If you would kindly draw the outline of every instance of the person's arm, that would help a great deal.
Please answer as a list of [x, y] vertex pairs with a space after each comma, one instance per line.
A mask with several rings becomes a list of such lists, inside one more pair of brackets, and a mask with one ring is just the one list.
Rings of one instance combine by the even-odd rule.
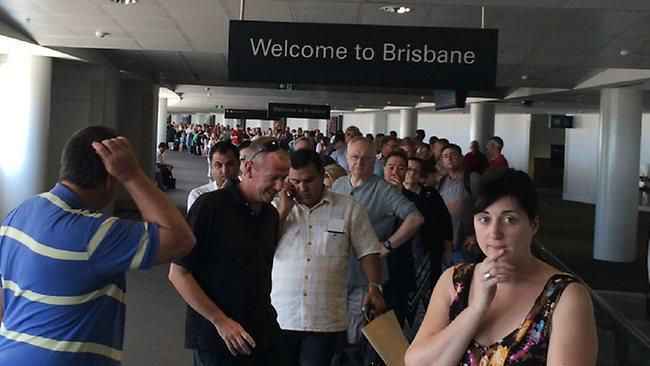
[[[397, 248], [401, 245], [409, 240], [412, 236], [416, 234], [424, 222], [424, 219], [420, 212], [416, 212], [407, 217], [397, 230], [389, 237], [390, 242], [393, 250]], [[385, 251], [387, 249], [381, 248]]]
[[[392, 211], [395, 215], [403, 220], [400, 226], [388, 239], [390, 242], [392, 249], [396, 249], [401, 245], [406, 242], [414, 235], [415, 235], [425, 221], [423, 216], [417, 209], [414, 203], [409, 200], [400, 192], [396, 190], [386, 182], [388, 189], [384, 190], [383, 195], [376, 198], [384, 201], [388, 209]], [[382, 247], [382, 257], [389, 253], [386, 249]]]
[[2, 285], [0, 282], [0, 322], [2, 322], [4, 311], [4, 298]]
[[469, 343], [478, 329], [482, 316], [481, 312], [468, 307], [461, 312], [450, 324], [449, 319], [449, 311], [452, 297], [455, 293], [452, 280], [454, 268], [450, 268], [442, 274], [435, 287], [422, 324], [414, 340], [407, 350], [405, 357], [405, 365], [410, 366], [457, 365], [465, 352]]
[[134, 153], [128, 141], [124, 136], [92, 143], [97, 153], [101, 158], [109, 174], [123, 184], [133, 199], [140, 211], [143, 220], [157, 224], [159, 228], [159, 244], [155, 264], [161, 264], [183, 256], [190, 252], [196, 241], [192, 232], [180, 212], [165, 194], [156, 188], [152, 180], [147, 177], [139, 167]]
[[293, 185], [286, 180], [282, 189], [278, 194], [278, 198], [277, 207], [279, 215], [279, 219], [280, 227], [284, 225], [285, 221], [295, 204], [295, 200], [294, 197], [295, 193], [295, 189]]
[[[423, 322], [413, 342], [407, 351], [405, 358], [406, 366], [443, 365], [458, 365], [470, 342], [475, 335], [485, 314], [489, 308], [496, 292], [498, 283], [511, 281], [514, 267], [501, 259], [506, 252], [501, 250], [489, 256], [475, 267], [471, 284], [471, 291], [468, 306], [450, 323], [449, 312], [452, 297], [457, 296], [453, 281], [453, 274], [454, 268], [450, 268], [444, 272], [435, 287]], [[487, 271], [492, 274], [492, 278], [486, 279], [481, 275]]]
[[239, 323], [228, 317], [205, 293], [191, 273], [181, 266], [176, 264], [171, 264], [168, 277], [176, 289], [189, 306], [213, 324], [233, 356], [240, 354], [251, 354], [251, 348], [255, 348], [255, 342]]
[[[381, 276], [379, 254], [368, 254], [360, 259], [362, 269], [367, 282], [373, 284], [381, 284]], [[372, 285], [368, 287], [368, 291], [364, 298], [363, 305], [363, 309], [373, 308], [375, 314], [378, 315], [382, 314], [385, 308], [385, 302], [382, 294], [377, 287]]]
[[587, 366], [596, 364], [598, 343], [592, 302], [586, 287], [579, 283], [572, 283], [566, 287], [557, 304], [551, 322], [551, 330], [547, 358], [547, 365], [554, 366], [583, 365]]

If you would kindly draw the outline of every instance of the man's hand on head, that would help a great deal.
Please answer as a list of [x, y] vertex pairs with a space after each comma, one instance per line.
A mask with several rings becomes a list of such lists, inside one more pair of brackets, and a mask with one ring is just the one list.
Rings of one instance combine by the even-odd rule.
[[114, 178], [123, 183], [135, 177], [140, 171], [135, 154], [128, 140], [124, 137], [120, 136], [115, 138], [104, 140], [101, 142], [93, 142], [92, 145], [96, 152], [101, 158], [108, 173], [112, 175]]

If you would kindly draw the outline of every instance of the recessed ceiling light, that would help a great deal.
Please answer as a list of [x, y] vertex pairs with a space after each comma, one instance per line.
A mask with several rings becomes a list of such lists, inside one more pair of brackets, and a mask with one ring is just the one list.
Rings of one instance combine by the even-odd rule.
[[380, 11], [381, 10], [388, 13], [399, 14], [403, 14], [407, 13], [411, 11], [411, 8], [403, 6], [400, 6], [394, 5], [392, 6], [386, 6], [380, 7]]
[[131, 5], [136, 4], [140, 1], [138, 0], [109, 0], [113, 3], [127, 5]]

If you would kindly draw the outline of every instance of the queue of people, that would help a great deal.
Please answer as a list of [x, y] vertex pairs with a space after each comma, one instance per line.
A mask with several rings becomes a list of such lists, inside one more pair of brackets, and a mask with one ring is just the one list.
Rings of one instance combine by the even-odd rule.
[[[211, 181], [189, 192], [186, 219], [140, 170], [127, 140], [104, 127], [90, 127], [75, 134], [65, 146], [59, 183], [50, 191], [29, 199], [5, 217], [0, 233], [0, 271], [4, 296], [0, 346], [0, 364], [111, 365], [120, 363], [124, 324], [125, 272], [171, 261], [169, 279], [186, 303], [185, 347], [194, 350], [194, 365], [328, 365], [344, 345], [358, 347], [366, 362], [381, 362], [364, 344], [360, 330], [369, 311], [378, 315], [391, 308], [411, 343], [405, 359], [406, 365], [594, 365], [597, 350], [593, 310], [587, 290], [578, 280], [534, 258], [529, 247], [539, 224], [539, 199], [530, 178], [523, 172], [508, 168], [500, 136], [487, 141], [488, 161], [474, 141], [464, 156], [461, 147], [435, 135], [425, 142], [425, 132], [419, 129], [412, 138], [397, 139], [396, 133], [364, 137], [354, 125], [328, 138], [319, 131], [250, 129], [169, 125], [186, 133], [185, 139], [169, 141], [183, 151], [189, 128], [208, 137], [194, 153], [207, 155]], [[125, 221], [97, 213], [110, 200], [118, 182], [124, 185], [142, 213], [142, 222]]]

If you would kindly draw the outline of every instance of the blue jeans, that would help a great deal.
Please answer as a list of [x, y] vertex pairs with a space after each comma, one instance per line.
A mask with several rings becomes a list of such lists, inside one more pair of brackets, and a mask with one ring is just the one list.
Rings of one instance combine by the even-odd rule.
[[346, 332], [319, 332], [297, 331], [291, 331], [283, 330], [283, 336], [288, 349], [289, 359], [288, 365], [293, 366], [330, 366], [335, 352], [345, 340], [346, 336]]

